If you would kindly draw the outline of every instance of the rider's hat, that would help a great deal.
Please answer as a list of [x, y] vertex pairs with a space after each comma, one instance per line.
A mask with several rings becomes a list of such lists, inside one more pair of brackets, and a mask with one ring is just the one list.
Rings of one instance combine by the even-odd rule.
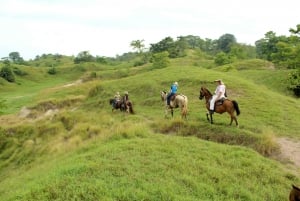
[[221, 79], [216, 79], [218, 80], [214, 80], [214, 82], [218, 82], [222, 84], [224, 84]]
[[174, 84], [178, 86], [178, 82], [174, 82]]

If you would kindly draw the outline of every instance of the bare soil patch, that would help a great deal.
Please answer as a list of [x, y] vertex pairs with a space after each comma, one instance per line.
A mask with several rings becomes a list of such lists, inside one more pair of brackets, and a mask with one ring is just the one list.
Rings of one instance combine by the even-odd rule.
[[280, 159], [284, 162], [290, 163], [297, 167], [295, 168], [300, 168], [300, 141], [297, 141], [293, 139], [286, 138], [282, 137], [284, 138], [278, 138], [277, 141], [278, 145], [279, 143], [281, 154], [280, 152], [279, 159]]

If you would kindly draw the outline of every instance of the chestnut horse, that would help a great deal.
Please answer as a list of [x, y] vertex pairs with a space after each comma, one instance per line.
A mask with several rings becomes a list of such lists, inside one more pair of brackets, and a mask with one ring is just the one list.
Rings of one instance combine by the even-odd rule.
[[176, 94], [175, 96], [171, 97], [170, 101], [170, 105], [167, 105], [167, 95], [168, 95], [166, 91], [161, 91], [160, 96], [161, 94], [161, 100], [165, 102], [165, 117], [167, 117], [168, 110], [171, 110], [171, 114], [173, 118], [173, 109], [179, 107], [181, 110], [181, 117], [185, 119], [187, 119], [187, 112], [188, 100], [187, 96], [180, 94]]
[[[234, 100], [225, 99], [223, 103], [221, 104], [217, 103], [220, 101], [216, 101], [215, 105], [215, 109], [214, 112], [222, 114], [222, 113], [226, 112], [230, 115], [231, 119], [230, 124], [231, 125], [234, 119], [236, 126], [238, 126], [238, 122], [236, 117], [234, 113], [236, 110], [236, 113], [237, 117], [240, 113], [239, 107], [237, 102]], [[201, 86], [199, 99], [202, 100], [204, 97], [206, 102], [206, 107], [209, 112], [210, 101], [212, 97], [212, 95], [210, 91], [206, 88]], [[211, 124], [213, 124], [213, 120], [212, 113], [207, 112], [207, 120], [211, 122]], [[209, 113], [210, 115], [210, 120], [209, 117]]]
[[292, 185], [292, 190], [290, 191], [289, 200], [292, 201], [300, 201], [300, 188], [295, 186], [296, 185]]

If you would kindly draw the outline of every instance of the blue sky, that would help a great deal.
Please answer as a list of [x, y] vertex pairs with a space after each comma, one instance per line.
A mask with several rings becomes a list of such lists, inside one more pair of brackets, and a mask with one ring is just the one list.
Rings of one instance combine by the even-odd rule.
[[300, 0], [271, 1], [255, 0], [212, 0], [208, 1], [194, 0], [174, 0], [170, 1], [164, 0], [153, 0], [149, 1], [135, 0], [38, 0], [0, 0], [0, 58], [5, 57], [11, 52], [17, 51], [25, 59], [33, 59], [37, 55], [50, 53], [76, 56], [80, 51], [88, 51], [95, 56], [116, 56], [131, 51], [130, 42], [134, 40], [144, 40], [147, 48], [152, 43], [156, 43], [169, 36], [175, 39], [179, 36], [194, 35], [203, 38], [217, 39], [222, 35], [227, 33], [235, 35], [237, 42], [254, 45], [255, 41], [263, 38], [266, 32], [273, 31], [278, 35], [290, 35], [288, 30], [300, 23], [300, 16], [299, 12]]

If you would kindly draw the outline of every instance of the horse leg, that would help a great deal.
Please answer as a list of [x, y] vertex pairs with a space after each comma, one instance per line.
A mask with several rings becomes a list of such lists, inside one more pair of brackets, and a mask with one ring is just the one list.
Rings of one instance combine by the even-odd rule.
[[186, 116], [186, 112], [184, 108], [183, 107], [181, 114], [181, 118], [186, 120], [187, 119]]
[[239, 126], [238, 123], [236, 116], [234, 116], [234, 118], [237, 128]]
[[213, 115], [214, 114], [210, 113], [210, 121], [212, 125], [213, 123]]
[[169, 110], [168, 104], [165, 108], [165, 118], [167, 118], [168, 114], [168, 108]]
[[234, 120], [236, 124], [237, 128], [238, 126], [238, 122], [236, 116], [233, 114], [231, 114], [231, 120], [229, 125], [231, 126], [233, 121]]
[[231, 120], [229, 125], [231, 126], [234, 118], [235, 117], [231, 116]]
[[173, 107], [171, 110], [171, 115], [173, 119]]
[[209, 116], [209, 112], [206, 112], [207, 121], [210, 122]]

